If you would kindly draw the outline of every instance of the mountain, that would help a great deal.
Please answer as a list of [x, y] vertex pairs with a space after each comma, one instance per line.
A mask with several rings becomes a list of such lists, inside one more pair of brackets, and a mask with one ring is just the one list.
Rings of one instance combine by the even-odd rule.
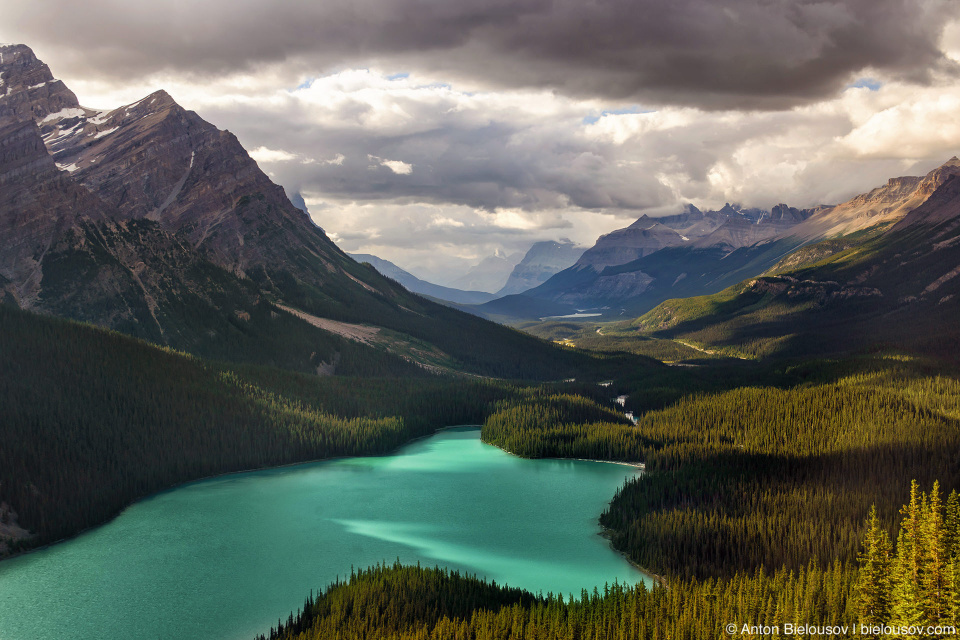
[[[860, 230], [803, 247], [782, 259], [774, 269], [710, 296], [667, 301], [635, 321], [636, 326], [655, 335], [692, 342], [735, 355], [762, 356], [787, 356], [841, 353], [879, 347], [905, 348], [944, 357], [957, 357], [960, 335], [956, 320], [960, 305], [960, 162], [953, 158], [924, 177], [892, 179], [888, 184], [824, 212], [822, 221], [812, 216], [808, 222]], [[864, 229], [862, 218], [878, 223]]]
[[48, 67], [38, 61], [31, 49], [24, 45], [0, 45], [0, 66], [4, 70], [0, 77], [0, 88], [3, 92], [0, 104], [0, 121], [9, 122], [41, 120], [50, 114], [78, 106], [76, 96], [61, 81], [54, 78]]
[[348, 257], [264, 174], [231, 133], [219, 130], [160, 91], [129, 105], [105, 111], [84, 108], [27, 46], [0, 46], [0, 182], [0, 228], [6, 233], [0, 251], [0, 285], [3, 302], [25, 309], [89, 322], [201, 356], [261, 363], [326, 374], [400, 375], [459, 370], [486, 375], [554, 378], [588, 361], [582, 357], [410, 294], [398, 284]]
[[498, 250], [495, 254], [484, 259], [462, 276], [449, 283], [451, 287], [462, 290], [493, 293], [504, 287], [512, 271], [522, 259], [524, 255], [517, 253], [508, 255]]
[[678, 246], [689, 240], [675, 230], [645, 215], [628, 227], [600, 236], [593, 247], [584, 252], [572, 268], [579, 270], [589, 268], [598, 273], [602, 272], [605, 267], [624, 264], [669, 246]]
[[292, 195], [288, 196], [290, 201], [294, 206], [308, 215], [309, 215], [309, 211], [304, 199], [300, 192], [296, 192]]
[[[567, 313], [585, 309], [599, 310], [607, 315], [640, 314], [669, 298], [716, 292], [750, 275], [761, 273], [803, 242], [792, 231], [820, 209], [797, 209], [781, 203], [770, 210], [749, 209], [728, 203], [718, 211], [702, 211], [690, 204], [677, 214], [656, 218], [645, 215], [630, 225], [600, 237], [594, 246], [587, 250], [573, 266], [556, 274], [540, 285], [523, 293], [527, 299], [524, 305], [514, 303], [511, 308], [526, 311], [529, 317], [557, 315], [555, 304], [565, 305]], [[490, 314], [492, 302], [479, 309]]]
[[355, 260], [362, 263], [369, 263], [381, 274], [400, 283], [409, 291], [427, 296], [460, 304], [481, 304], [495, 298], [494, 294], [477, 291], [464, 291], [431, 283], [420, 279], [391, 262], [369, 254], [348, 254]]
[[889, 179], [887, 184], [874, 189], [837, 206], [824, 209], [796, 229], [798, 235], [817, 238], [854, 233], [880, 224], [898, 220], [927, 200], [938, 187], [951, 175], [957, 172], [960, 161], [955, 157], [923, 176], [906, 176]]
[[504, 286], [496, 293], [497, 297], [520, 293], [541, 284], [551, 276], [572, 265], [582, 256], [584, 249], [567, 240], [558, 241], [543, 241], [534, 243], [521, 260], [514, 268]]

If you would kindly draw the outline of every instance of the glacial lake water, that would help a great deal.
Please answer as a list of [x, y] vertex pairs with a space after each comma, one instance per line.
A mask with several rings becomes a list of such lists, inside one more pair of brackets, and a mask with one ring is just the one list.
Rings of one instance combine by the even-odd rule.
[[536, 592], [574, 594], [616, 581], [634, 583], [645, 579], [601, 538], [597, 518], [622, 483], [637, 472], [631, 467], [596, 462], [520, 459], [479, 441], [479, 429], [451, 429], [412, 443], [391, 456], [342, 459], [217, 477], [184, 485], [137, 502], [108, 524], [41, 550], [0, 563], [0, 640], [154, 640], [158, 638], [250, 640], [302, 605], [306, 596], [356, 568], [396, 561], [444, 566]]

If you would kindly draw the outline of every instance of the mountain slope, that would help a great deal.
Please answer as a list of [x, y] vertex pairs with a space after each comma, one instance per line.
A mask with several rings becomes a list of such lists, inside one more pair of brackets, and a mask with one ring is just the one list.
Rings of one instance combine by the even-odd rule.
[[[5, 301], [27, 309], [84, 320], [205, 356], [268, 363], [314, 371], [330, 371], [330, 362], [340, 362], [337, 372], [378, 370], [399, 374], [409, 359], [430, 366], [439, 359], [454, 368], [478, 374], [517, 377], [568, 377], [589, 359], [409, 294], [397, 283], [350, 259], [263, 173], [230, 132], [221, 132], [159, 91], [119, 110], [97, 111], [85, 108], [25, 46], [1, 46], [0, 75], [6, 84], [0, 102], [4, 178], [10, 186], [0, 201], [0, 228], [10, 232], [0, 250], [0, 279]], [[383, 329], [396, 339], [369, 345], [330, 331], [330, 324], [305, 322], [305, 316]], [[344, 362], [345, 354], [370, 364]], [[29, 84], [42, 79], [47, 91]], [[304, 315], [287, 315], [281, 306]]]
[[[927, 199], [894, 224], [879, 225], [860, 232], [807, 247], [781, 262], [777, 271], [744, 282], [713, 296], [666, 302], [636, 321], [637, 327], [661, 337], [678, 338], [734, 353], [757, 356], [837, 353], [883, 346], [916, 350], [939, 357], [956, 358], [960, 332], [956, 319], [960, 306], [960, 192], [960, 170], [954, 158], [930, 175], [927, 185], [940, 183]], [[919, 179], [906, 195], [911, 198], [918, 191]]]

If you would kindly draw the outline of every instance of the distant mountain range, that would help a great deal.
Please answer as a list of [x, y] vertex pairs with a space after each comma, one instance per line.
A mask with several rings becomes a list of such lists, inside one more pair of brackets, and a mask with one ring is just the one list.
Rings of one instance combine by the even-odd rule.
[[555, 274], [573, 265], [581, 256], [585, 249], [568, 240], [559, 241], [543, 241], [534, 243], [521, 260], [512, 270], [506, 282], [496, 295], [501, 296], [516, 294], [524, 292], [541, 284]]
[[471, 290], [494, 293], [504, 287], [514, 269], [525, 256], [521, 253], [515, 253], [508, 255], [498, 250], [495, 254], [484, 259], [479, 263], [475, 265], [465, 274], [449, 283], [451, 287], [462, 290]]
[[656, 336], [678, 339], [735, 355], [760, 356], [803, 356], [840, 353], [883, 346], [925, 352], [937, 357], [960, 360], [960, 233], [960, 161], [955, 157], [923, 177], [902, 177], [809, 219], [796, 230], [812, 234], [831, 233], [831, 238], [807, 245], [783, 258], [770, 270], [710, 296], [666, 301], [634, 322], [636, 328]]
[[[356, 261], [369, 263], [382, 274], [398, 282], [410, 291], [442, 301], [452, 302], [461, 305], [478, 305], [506, 295], [523, 292], [540, 284], [554, 274], [571, 265], [580, 257], [584, 250], [568, 240], [556, 241], [543, 241], [534, 243], [520, 261], [513, 268], [504, 285], [496, 294], [483, 291], [468, 291], [439, 285], [420, 279], [391, 262], [369, 254], [350, 254]], [[510, 262], [504, 255], [499, 254], [486, 259], [472, 269], [470, 278], [492, 281], [501, 277], [504, 266]]]
[[472, 311], [501, 321], [568, 314], [589, 309], [610, 318], [643, 314], [667, 299], [713, 294], [752, 276], [759, 276], [801, 247], [832, 237], [853, 233], [899, 219], [924, 202], [956, 169], [957, 160], [952, 160], [925, 176], [891, 178], [887, 184], [838, 205], [799, 209], [781, 203], [769, 210], [745, 209], [728, 203], [718, 211], [702, 211], [689, 204], [678, 214], [653, 219], [645, 215], [627, 227], [600, 237], [572, 266], [557, 273], [539, 285], [517, 295], [495, 300], [476, 306]]
[[790, 231], [821, 209], [798, 209], [781, 204], [768, 211], [727, 204], [718, 211], [702, 211], [689, 204], [678, 214], [655, 218], [644, 215], [629, 226], [603, 235], [570, 266], [554, 274], [530, 289], [477, 306], [471, 311], [501, 320], [570, 314], [587, 308], [609, 316], [644, 312], [668, 297], [700, 294], [716, 291], [747, 276], [759, 273], [803, 241], [789, 236]]
[[418, 278], [391, 262], [369, 254], [348, 254], [355, 260], [362, 263], [368, 263], [383, 275], [400, 283], [409, 291], [440, 300], [464, 304], [481, 304], [495, 298], [495, 294], [479, 291], [466, 291], [434, 284]]
[[2, 45], [0, 55], [0, 300], [21, 309], [90, 322], [202, 356], [267, 364], [314, 372], [381, 375], [458, 371], [510, 377], [557, 377], [584, 357], [410, 294], [402, 286], [348, 257], [259, 168], [231, 133], [219, 130], [160, 90], [132, 104], [104, 111], [82, 107], [75, 96], [25, 45]]

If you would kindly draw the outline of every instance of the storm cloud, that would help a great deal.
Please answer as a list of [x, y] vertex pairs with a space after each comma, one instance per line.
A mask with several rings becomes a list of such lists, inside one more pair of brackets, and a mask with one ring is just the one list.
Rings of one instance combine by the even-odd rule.
[[56, 49], [61, 72], [128, 80], [159, 73], [189, 74], [200, 79], [273, 67], [277, 73], [322, 75], [334, 70], [367, 65], [436, 74], [453, 81], [485, 87], [546, 89], [573, 96], [656, 105], [675, 104], [710, 109], [782, 109], [835, 95], [856, 76], [867, 72], [923, 85], [936, 73], [953, 73], [958, 65], [939, 50], [943, 27], [959, 10], [954, 0], [623, 0], [351, 0], [266, 2], [262, 0], [205, 1], [161, 0], [145, 3], [116, 0], [11, 2], [1, 1], [5, 23], [16, 25], [16, 39]]
[[216, 126], [232, 131], [275, 182], [303, 195], [316, 221], [347, 251], [373, 253], [441, 283], [496, 251], [521, 252], [537, 241], [566, 237], [585, 245], [645, 214], [655, 216], [678, 211], [684, 203], [718, 209], [726, 201], [767, 208], [781, 202], [800, 207], [839, 202], [900, 175], [922, 174], [960, 151], [960, 82], [960, 25], [957, 0], [673, 0], [482, 0], [183, 1], [92, 0], [82, 3], [0, 0], [0, 40], [24, 42], [90, 107], [115, 108], [162, 88]]

